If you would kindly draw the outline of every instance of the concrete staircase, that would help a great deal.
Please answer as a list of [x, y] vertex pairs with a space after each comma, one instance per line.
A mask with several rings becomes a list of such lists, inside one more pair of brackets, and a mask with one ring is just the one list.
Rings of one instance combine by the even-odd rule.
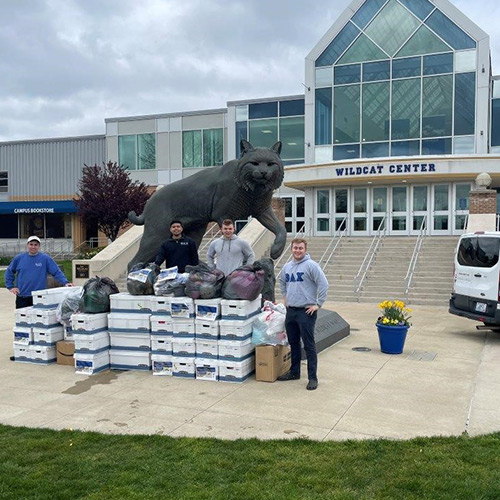
[[[449, 299], [453, 282], [453, 259], [458, 236], [428, 237], [424, 238], [408, 295], [405, 296], [406, 283], [405, 278], [417, 238], [389, 236], [382, 239], [377, 253], [367, 273], [359, 295], [355, 292], [358, 283], [354, 280], [372, 240], [372, 237], [345, 237], [324, 270], [330, 284], [328, 299], [334, 301], [342, 301], [379, 302], [386, 299], [399, 299], [412, 304], [446, 305]], [[319, 261], [330, 240], [329, 238], [308, 238], [308, 251], [314, 260]], [[287, 258], [283, 258], [276, 270], [277, 276], [281, 268], [285, 263]], [[282, 298], [277, 285], [276, 294], [277, 298]]]

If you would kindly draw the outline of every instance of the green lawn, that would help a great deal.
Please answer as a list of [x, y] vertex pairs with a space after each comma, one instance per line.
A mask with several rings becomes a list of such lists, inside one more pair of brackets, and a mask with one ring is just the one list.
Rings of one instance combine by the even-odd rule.
[[500, 434], [471, 438], [421, 438], [408, 441], [375, 440], [354, 442], [313, 442], [305, 440], [283, 441], [263, 441], [253, 440], [221, 441], [213, 439], [177, 439], [160, 436], [122, 436], [72, 431], [56, 431], [0, 426], [0, 498], [4, 500], [17, 498], [62, 499], [174, 499], [178, 500], [235, 499], [301, 499], [402, 499], [463, 500], [500, 498]]
[[[72, 279], [72, 261], [68, 260], [64, 261], [56, 261], [58, 265], [62, 266], [62, 267], [63, 272], [67, 278], [71, 283]], [[0, 271], [0, 287], [5, 287], [5, 278], [4, 280], [5, 271]]]

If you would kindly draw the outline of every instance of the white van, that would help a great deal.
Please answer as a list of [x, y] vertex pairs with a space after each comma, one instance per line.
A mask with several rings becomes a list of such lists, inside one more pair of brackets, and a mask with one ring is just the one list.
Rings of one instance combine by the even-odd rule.
[[458, 244], [454, 261], [455, 265], [453, 293], [450, 300], [449, 313], [483, 322], [486, 326], [500, 326], [500, 262], [499, 258], [500, 250], [500, 232], [477, 232], [462, 235]]

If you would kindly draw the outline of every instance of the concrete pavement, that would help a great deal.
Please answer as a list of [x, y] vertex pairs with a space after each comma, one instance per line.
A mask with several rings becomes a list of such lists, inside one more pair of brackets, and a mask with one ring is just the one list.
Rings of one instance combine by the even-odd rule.
[[[150, 373], [112, 371], [89, 377], [75, 375], [72, 367], [56, 365], [43, 366], [11, 362], [14, 318], [14, 298], [5, 288], [0, 291], [0, 423], [17, 426], [44, 427], [55, 429], [76, 429], [125, 434], [153, 434], [230, 439], [255, 437], [261, 439], [305, 437], [315, 440], [335, 440], [380, 438], [403, 439], [419, 436], [481, 434], [500, 430], [500, 334], [476, 330], [473, 321], [451, 316], [444, 307], [415, 306], [404, 353], [398, 356], [380, 353], [375, 323], [378, 314], [377, 304], [327, 302], [324, 307], [337, 311], [351, 326], [351, 336], [319, 354], [319, 386], [317, 391], [305, 391], [306, 380], [269, 383], [257, 382], [253, 377], [242, 384], [181, 379], [170, 377], [154, 376]], [[368, 347], [372, 351], [352, 351], [353, 347]]]

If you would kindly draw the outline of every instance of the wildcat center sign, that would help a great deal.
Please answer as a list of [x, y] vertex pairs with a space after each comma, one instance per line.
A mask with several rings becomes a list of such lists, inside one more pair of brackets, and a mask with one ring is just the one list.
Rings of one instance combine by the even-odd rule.
[[353, 167], [355, 166], [338, 167], [334, 168], [334, 173], [336, 177], [351, 176], [363, 176], [395, 174], [409, 174], [425, 172], [436, 172], [436, 167], [434, 163], [407, 163], [403, 164], [391, 164], [385, 165], [383, 164], [367, 166], [361, 166]]

